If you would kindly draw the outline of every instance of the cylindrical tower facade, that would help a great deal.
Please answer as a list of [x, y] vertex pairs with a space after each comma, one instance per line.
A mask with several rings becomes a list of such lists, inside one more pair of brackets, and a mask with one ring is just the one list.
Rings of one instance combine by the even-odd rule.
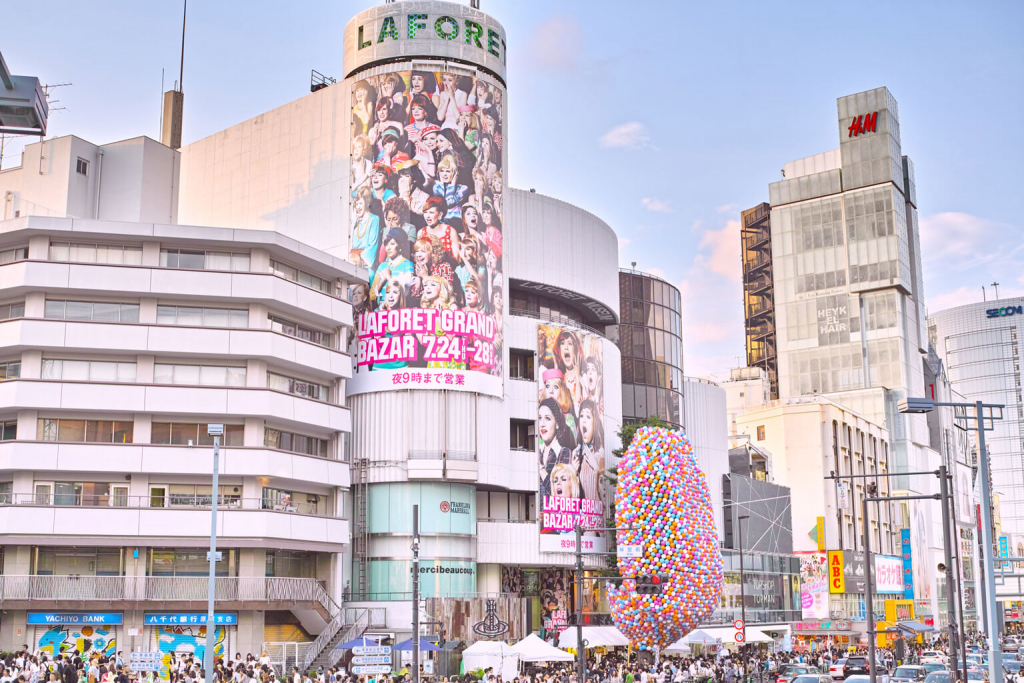
[[401, 628], [411, 593], [411, 506], [419, 504], [422, 536], [420, 582], [424, 598], [473, 598], [478, 594], [476, 487], [484, 454], [506, 455], [502, 407], [504, 358], [502, 338], [505, 292], [503, 253], [505, 178], [505, 33], [498, 21], [467, 5], [445, 2], [389, 3], [364, 11], [351, 20], [345, 30], [345, 92], [349, 97], [351, 171], [348, 180], [348, 258], [369, 271], [368, 285], [353, 290], [358, 328], [352, 349], [357, 368], [348, 390], [355, 420], [361, 425], [353, 446], [358, 474], [355, 484], [356, 531], [353, 596], [357, 601], [390, 602], [388, 624]]
[[[605, 336], [605, 326], [618, 323], [617, 238], [601, 219], [562, 201], [508, 188], [504, 29], [491, 17], [465, 4], [399, 1], [359, 13], [345, 28], [345, 91], [351, 116], [351, 168], [345, 193], [349, 207], [345, 232], [349, 261], [368, 270], [368, 284], [352, 290], [357, 330], [352, 349], [356, 367], [347, 388], [353, 420], [354, 557], [352, 599], [356, 604], [385, 606], [389, 630], [408, 630], [411, 592], [411, 510], [420, 505], [420, 586], [429, 611], [452, 639], [519, 638], [534, 630], [560, 631], [575, 608], [570, 581], [575, 523], [603, 527], [610, 490], [605, 478], [622, 420], [618, 348]], [[582, 599], [592, 624], [608, 608], [597, 591]], [[583, 549], [591, 554], [605, 550], [607, 538], [588, 530]], [[602, 556], [588, 557], [588, 567], [605, 566]]]

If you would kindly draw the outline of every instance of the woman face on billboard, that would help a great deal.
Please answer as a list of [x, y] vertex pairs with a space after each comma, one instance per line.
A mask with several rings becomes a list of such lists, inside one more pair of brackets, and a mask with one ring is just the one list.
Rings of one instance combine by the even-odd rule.
[[484, 223], [484, 224], [488, 226], [492, 224], [492, 209], [489, 203], [485, 202], [481, 210], [481, 217]]
[[584, 379], [585, 385], [591, 396], [592, 395], [596, 394], [600, 383], [600, 372], [595, 363], [590, 362], [586, 364]]
[[538, 412], [538, 429], [544, 445], [550, 445], [555, 437], [557, 421], [549, 406], [541, 406]]
[[436, 206], [432, 205], [425, 208], [423, 212], [423, 216], [426, 223], [427, 227], [435, 227], [440, 221], [441, 214], [439, 209]]
[[416, 265], [423, 266], [428, 266], [430, 259], [432, 250], [429, 244], [419, 241], [414, 245], [414, 260]]
[[433, 279], [427, 279], [423, 285], [423, 300], [426, 302], [431, 302], [437, 299], [440, 294], [440, 284]]
[[562, 497], [574, 497], [573, 475], [570, 468], [563, 464], [555, 466], [552, 472], [551, 479], [552, 495]]
[[415, 122], [422, 122], [426, 120], [427, 112], [421, 105], [417, 103], [413, 103], [410, 109], [410, 113], [412, 118]]
[[469, 228], [475, 230], [479, 223], [479, 214], [475, 206], [467, 205], [462, 208], [462, 214], [464, 225]]
[[580, 434], [584, 443], [590, 444], [593, 440], [594, 428], [594, 416], [589, 408], [580, 410]]
[[544, 397], [547, 398], [558, 399], [560, 386], [559, 379], [553, 378], [545, 381], [544, 384]]
[[393, 238], [387, 238], [384, 246], [387, 257], [392, 260], [399, 254], [399, 246], [397, 241]]
[[481, 301], [478, 286], [475, 281], [471, 280], [464, 286], [466, 308], [475, 309], [479, 306]]
[[385, 307], [389, 309], [394, 309], [399, 307], [402, 291], [402, 286], [396, 281], [392, 281], [387, 284], [386, 293], [384, 299]]
[[[438, 165], [438, 177], [441, 182], [446, 185], [451, 184], [454, 174], [452, 167], [452, 164], [444, 163]], [[445, 157], [446, 159], [451, 157]]]
[[376, 191], [384, 188], [386, 177], [381, 167], [378, 167], [371, 176], [371, 185]]
[[577, 363], [576, 353], [576, 349], [575, 345], [570, 337], [566, 336], [562, 340], [559, 346], [559, 352], [561, 359], [567, 370], [571, 370], [575, 368]]
[[410, 79], [411, 88], [413, 93], [419, 93], [423, 92], [425, 84], [425, 80], [422, 74], [417, 73], [413, 73]]
[[354, 202], [354, 206], [355, 212], [358, 217], [362, 217], [365, 215], [367, 208], [365, 199], [362, 195], [357, 195]]

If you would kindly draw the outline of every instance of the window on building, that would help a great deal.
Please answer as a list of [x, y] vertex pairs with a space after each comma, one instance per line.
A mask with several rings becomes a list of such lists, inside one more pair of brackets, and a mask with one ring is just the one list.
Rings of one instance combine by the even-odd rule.
[[280, 262], [275, 260], [271, 260], [270, 267], [270, 271], [274, 274], [296, 283], [328, 294], [332, 294], [333, 286], [331, 281], [317, 276], [292, 266]]
[[115, 484], [104, 482], [46, 481], [35, 481], [34, 486], [34, 504], [52, 506], [127, 507], [129, 503], [127, 483]]
[[265, 431], [265, 447], [319, 457], [327, 457], [329, 440], [271, 428], [267, 427]]
[[17, 261], [28, 260], [28, 246], [4, 250], [0, 250], [0, 265]]
[[[212, 485], [182, 484], [151, 486], [151, 507], [153, 507], [154, 491], [158, 491], [157, 500], [160, 504], [155, 507], [183, 508], [212, 507]], [[242, 485], [227, 484], [218, 486], [219, 495], [217, 504], [231, 507], [241, 507]]]
[[13, 303], [0, 305], [0, 320], [4, 320], [24, 317], [25, 313], [25, 306], [24, 302], [17, 302]]
[[269, 371], [267, 384], [269, 388], [276, 390], [325, 402], [329, 400], [329, 386], [323, 385], [295, 378], [280, 375]]
[[244, 328], [248, 327], [248, 311], [244, 309], [234, 309], [199, 307], [167, 305], [158, 305], [157, 310], [157, 325], [174, 325], [204, 327], [213, 327]]
[[84, 176], [88, 176], [89, 162], [85, 159], [78, 157], [76, 164], [76, 173]]
[[0, 440], [5, 441], [17, 439], [17, 420], [9, 420], [0, 423]]
[[160, 258], [160, 267], [188, 269], [245, 272], [250, 271], [250, 253], [242, 252], [211, 251], [192, 249], [161, 249]]
[[756, 432], [757, 434], [757, 440], [761, 441], [765, 440], [766, 430], [765, 432], [765, 427], [765, 425], [757, 426]]
[[512, 379], [519, 379], [533, 381], [535, 380], [535, 355], [532, 351], [528, 351], [517, 349], [510, 349], [509, 356], [509, 377]]
[[[153, 422], [151, 428], [151, 438], [150, 443], [160, 445], [189, 445], [190, 441], [194, 445], [213, 446], [213, 437], [208, 434], [208, 423], [183, 423]], [[244, 445], [244, 425], [232, 424], [223, 424], [224, 433], [221, 438], [221, 445], [228, 447], [240, 447]]]
[[[209, 570], [209, 561], [206, 554], [208, 549], [197, 548], [195, 549], [151, 549], [150, 557], [149, 575], [158, 577], [181, 576], [208, 576]], [[215, 576], [232, 576], [232, 568], [236, 567], [235, 550], [223, 550], [222, 559], [216, 562]]]
[[67, 262], [106, 264], [142, 265], [142, 245], [112, 245], [88, 243], [51, 242], [49, 248], [49, 260]]
[[81, 321], [139, 323], [139, 303], [121, 303], [51, 300], [46, 300], [44, 310], [44, 318], [55, 319]]
[[296, 512], [302, 514], [324, 514], [326, 510], [326, 496], [316, 494], [286, 490], [270, 487], [264, 487], [262, 497], [262, 509], [289, 512]]
[[21, 363], [20, 361], [7, 361], [9, 362], [0, 363], [0, 380], [18, 378], [20, 377]]
[[526, 451], [533, 451], [535, 448], [535, 425], [534, 421], [512, 419], [510, 422], [510, 447], [513, 450]]
[[242, 387], [246, 386], [246, 368], [230, 366], [200, 365], [175, 364], [157, 363], [154, 367], [154, 383], [180, 385]]
[[56, 418], [39, 418], [37, 424], [37, 439], [41, 441], [53, 441], [79, 443], [133, 443], [133, 431], [134, 423], [130, 421]]
[[37, 546], [33, 555], [34, 575], [82, 576], [123, 576], [123, 550], [119, 548], [96, 548], [73, 546]]
[[306, 551], [274, 550], [268, 550], [266, 556], [266, 568], [265, 575], [268, 577], [317, 578], [317, 553]]
[[476, 499], [477, 503], [477, 518], [482, 521], [510, 521], [517, 522], [536, 521], [536, 495], [531, 493], [517, 493], [477, 491]]
[[270, 315], [269, 319], [273, 330], [280, 333], [298, 338], [325, 347], [332, 348], [332, 334], [279, 317], [275, 315]]
[[0, 505], [11, 505], [13, 502], [13, 482], [0, 482]]
[[129, 362], [68, 360], [43, 359], [41, 370], [41, 379], [73, 381], [132, 382], [136, 381], [136, 363]]

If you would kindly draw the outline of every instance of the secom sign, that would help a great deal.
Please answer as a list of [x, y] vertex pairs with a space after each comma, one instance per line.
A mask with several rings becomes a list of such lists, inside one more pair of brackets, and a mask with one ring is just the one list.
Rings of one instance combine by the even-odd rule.
[[990, 309], [986, 310], [987, 318], [1010, 317], [1008, 316], [1019, 315], [1024, 314], [1024, 306], [1008, 306], [994, 309]]

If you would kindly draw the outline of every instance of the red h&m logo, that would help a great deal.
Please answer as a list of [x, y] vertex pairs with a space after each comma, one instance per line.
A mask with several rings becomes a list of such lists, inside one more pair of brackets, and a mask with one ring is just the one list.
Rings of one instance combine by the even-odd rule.
[[862, 133], [872, 132], [876, 132], [877, 115], [877, 111], [867, 115], [861, 115], [853, 119], [852, 123], [849, 127], [849, 132], [848, 137], [855, 137]]

